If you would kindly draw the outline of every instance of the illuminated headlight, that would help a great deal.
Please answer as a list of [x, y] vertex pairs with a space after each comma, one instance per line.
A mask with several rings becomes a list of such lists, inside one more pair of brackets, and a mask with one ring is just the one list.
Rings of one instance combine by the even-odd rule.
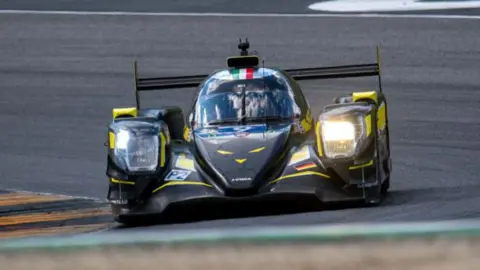
[[322, 120], [321, 132], [325, 154], [328, 158], [348, 158], [354, 156], [359, 142], [365, 135], [365, 124], [362, 116], [351, 120], [339, 120], [335, 121], [331, 120]]
[[323, 130], [324, 138], [325, 141], [353, 141], [355, 138], [355, 127], [353, 123], [347, 122], [325, 122], [323, 126]]
[[115, 156], [119, 161], [123, 161], [129, 171], [135, 172], [148, 171], [155, 171], [158, 164], [159, 146], [159, 137], [153, 134], [139, 133], [121, 129], [115, 135], [115, 147], [114, 152]]

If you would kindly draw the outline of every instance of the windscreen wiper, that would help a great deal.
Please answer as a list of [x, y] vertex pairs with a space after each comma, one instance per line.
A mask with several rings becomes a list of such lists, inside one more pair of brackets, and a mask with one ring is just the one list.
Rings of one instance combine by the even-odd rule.
[[292, 117], [276, 116], [262, 116], [260, 117], [246, 117], [245, 120], [247, 122], [280, 122], [294, 119]]
[[232, 124], [240, 124], [241, 120], [242, 119], [225, 119], [221, 120], [212, 120], [206, 123], [209, 125], [215, 125]]

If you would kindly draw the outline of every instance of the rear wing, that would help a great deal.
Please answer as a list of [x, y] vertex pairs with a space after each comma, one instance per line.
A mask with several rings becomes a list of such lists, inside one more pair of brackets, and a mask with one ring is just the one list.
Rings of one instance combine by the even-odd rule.
[[[319, 67], [295, 69], [288, 69], [284, 70], [297, 81], [308, 80], [328, 79], [345, 78], [360, 77], [377, 76], [379, 86], [378, 91], [382, 92], [380, 61], [380, 51], [378, 46], [376, 47], [377, 57], [377, 63], [339, 66]], [[209, 74], [200, 75], [165, 77], [143, 78], [138, 78], [138, 69], [136, 60], [134, 62], [134, 77], [135, 83], [136, 105], [137, 109], [140, 109], [139, 92], [146, 91], [151, 91], [172, 89], [198, 87], [205, 80], [208, 78]]]

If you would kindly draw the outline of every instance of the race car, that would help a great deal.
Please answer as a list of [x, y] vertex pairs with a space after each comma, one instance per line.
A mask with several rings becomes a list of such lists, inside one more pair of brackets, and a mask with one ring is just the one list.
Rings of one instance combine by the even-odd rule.
[[[368, 206], [380, 204], [387, 193], [390, 183], [391, 165], [387, 102], [382, 90], [379, 51], [377, 46], [377, 63], [371, 64], [295, 69], [283, 69], [265, 66], [259, 55], [249, 53], [249, 41], [239, 41], [240, 55], [227, 57], [227, 66], [207, 75], [152, 78], [139, 78], [136, 60], [134, 66], [136, 107], [113, 108], [113, 119], [109, 126], [107, 148], [108, 197], [116, 221], [125, 224], [158, 220], [180, 214], [189, 216], [205, 212], [235, 212], [262, 209], [268, 206], [276, 210], [300, 205], [314, 209], [333, 202], [349, 202]], [[298, 81], [353, 77], [378, 76], [378, 85], [375, 89], [350, 93], [333, 98], [332, 104], [325, 106], [318, 115], [314, 115]], [[196, 87], [197, 91], [189, 111], [185, 115], [179, 107], [144, 108], [140, 106], [139, 92]]]

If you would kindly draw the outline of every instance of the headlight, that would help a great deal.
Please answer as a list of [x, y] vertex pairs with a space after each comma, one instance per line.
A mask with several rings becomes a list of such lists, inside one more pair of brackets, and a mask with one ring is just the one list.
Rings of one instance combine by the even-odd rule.
[[350, 141], [355, 139], [355, 125], [349, 122], [328, 122], [328, 121], [324, 123], [323, 128], [324, 140], [327, 141]]
[[115, 142], [114, 155], [119, 162], [125, 164], [128, 170], [133, 172], [150, 171], [155, 171], [158, 164], [159, 146], [159, 138], [156, 134], [151, 134], [134, 130], [127, 130], [121, 129], [115, 133]]
[[355, 155], [359, 141], [365, 137], [365, 122], [364, 117], [352, 117], [347, 120], [322, 120], [321, 125], [322, 130], [321, 132], [325, 155], [329, 158], [348, 158]]

